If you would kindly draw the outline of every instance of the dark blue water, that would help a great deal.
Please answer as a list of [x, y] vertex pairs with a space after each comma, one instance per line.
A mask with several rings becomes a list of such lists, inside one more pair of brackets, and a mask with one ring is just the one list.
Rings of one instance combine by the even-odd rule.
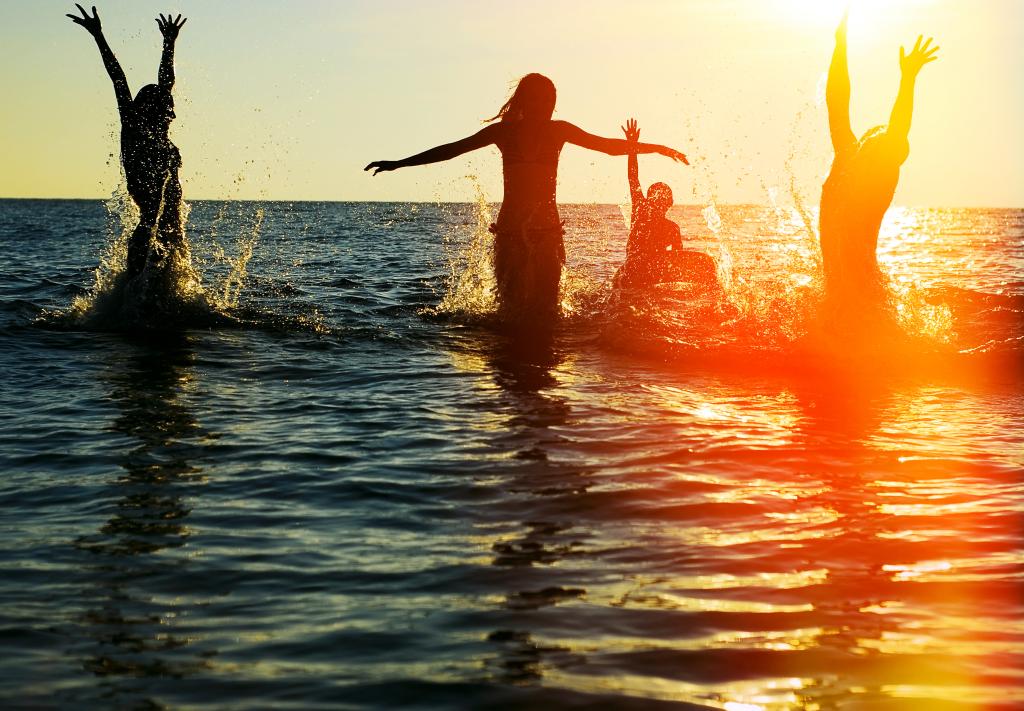
[[905, 210], [891, 212], [879, 248], [915, 347], [851, 366], [849, 342], [824, 354], [799, 346], [816, 296], [816, 254], [797, 217], [758, 207], [722, 208], [717, 233], [694, 207], [675, 213], [693, 242], [728, 264], [728, 304], [695, 303], [667, 288], [655, 297], [624, 299], [606, 286], [624, 248], [626, 227], [616, 206], [569, 206], [565, 321], [551, 339], [507, 338], [480, 323], [488, 305], [483, 206], [286, 203], [196, 203], [189, 219], [195, 262], [211, 294], [232, 269], [229, 259], [257, 234], [233, 320], [162, 332], [103, 332], [52, 316], [86, 294], [116, 225], [98, 201], [0, 201], [0, 571], [0, 702], [14, 708], [424, 708], [1009, 709], [1024, 706], [1024, 511], [1020, 296], [1024, 293], [1024, 211]]

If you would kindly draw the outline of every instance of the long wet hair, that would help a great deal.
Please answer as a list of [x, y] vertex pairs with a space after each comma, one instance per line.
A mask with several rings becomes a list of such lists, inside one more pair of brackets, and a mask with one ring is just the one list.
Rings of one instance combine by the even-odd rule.
[[552, 81], [547, 77], [538, 73], [530, 73], [521, 78], [512, 94], [495, 116], [486, 121], [491, 122], [497, 120], [504, 121], [517, 121], [527, 118], [550, 119], [555, 107], [556, 97], [556, 90]]

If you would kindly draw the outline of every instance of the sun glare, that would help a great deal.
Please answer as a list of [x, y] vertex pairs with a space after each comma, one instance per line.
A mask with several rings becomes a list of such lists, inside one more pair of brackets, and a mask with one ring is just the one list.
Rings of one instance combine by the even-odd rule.
[[845, 7], [850, 4], [847, 0], [775, 0], [774, 4], [778, 6], [777, 14], [780, 18], [784, 17], [786, 21], [811, 26], [829, 25], [837, 23]]
[[810, 28], [834, 27], [839, 21], [844, 11], [849, 7], [851, 31], [865, 21], [872, 22], [886, 18], [910, 5], [926, 4], [930, 0], [903, 0], [899, 3], [895, 3], [890, 0], [773, 0], [768, 6], [778, 18], [783, 18], [788, 24], [795, 24]]

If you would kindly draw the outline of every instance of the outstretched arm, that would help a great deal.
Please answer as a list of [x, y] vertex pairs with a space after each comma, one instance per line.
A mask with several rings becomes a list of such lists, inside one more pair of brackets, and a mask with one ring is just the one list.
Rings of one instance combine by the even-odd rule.
[[592, 150], [610, 155], [644, 154], [657, 153], [689, 165], [687, 158], [683, 153], [659, 144], [642, 143], [638, 141], [629, 141], [622, 139], [614, 139], [597, 136], [586, 132], [571, 123], [558, 121], [563, 131], [562, 136], [564, 141]]
[[446, 161], [466, 153], [495, 143], [501, 125], [490, 125], [470, 136], [454, 142], [435, 147], [409, 157], [396, 161], [374, 161], [367, 165], [364, 170], [373, 170], [373, 175], [382, 172], [394, 170], [400, 168], [422, 165]]
[[[628, 154], [627, 169], [627, 174], [633, 212], [635, 212], [642, 202], [643, 196], [639, 178], [637, 153], [633, 152]], [[640, 131], [635, 120], [631, 118], [627, 121], [626, 125], [621, 127], [626, 137], [626, 140], [632, 142], [639, 142]]]
[[836, 31], [836, 44], [828, 74], [826, 89], [826, 100], [832, 144], [837, 154], [857, 141], [852, 130], [850, 120], [850, 101], [851, 89], [848, 66], [847, 51], [847, 11], [844, 15]]
[[114, 86], [115, 94], [119, 109], [122, 113], [130, 107], [132, 100], [126, 77], [120, 65], [105, 39], [102, 33], [101, 22], [95, 7], [92, 7], [92, 16], [89, 16], [81, 5], [75, 4], [81, 13], [81, 17], [70, 14], [66, 14], [72, 21], [84, 27], [94, 38], [99, 49], [106, 70]]
[[914, 92], [917, 76], [923, 66], [938, 58], [934, 55], [940, 47], [931, 47], [932, 38], [928, 38], [922, 46], [923, 37], [919, 36], [911, 52], [907, 55], [902, 45], [900, 49], [900, 63], [902, 75], [898, 94], [891, 114], [887, 133], [906, 140], [910, 129], [913, 107]]
[[158, 76], [158, 84], [169, 92], [173, 87], [174, 81], [174, 47], [180, 29], [188, 19], [182, 19], [180, 14], [173, 20], [169, 14], [165, 17], [162, 13], [156, 21], [163, 37], [163, 47]]

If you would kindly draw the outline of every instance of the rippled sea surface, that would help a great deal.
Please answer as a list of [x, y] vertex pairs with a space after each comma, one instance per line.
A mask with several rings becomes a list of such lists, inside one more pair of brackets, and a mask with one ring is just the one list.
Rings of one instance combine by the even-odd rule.
[[231, 254], [264, 214], [241, 297], [243, 323], [164, 334], [97, 332], [53, 323], [46, 315], [87, 292], [112, 228], [101, 201], [3, 201], [0, 213], [0, 701], [5, 708], [421, 708], [1010, 709], [1024, 707], [1024, 404], [1021, 309], [1024, 292], [1024, 210], [892, 210], [880, 241], [880, 261], [891, 278], [907, 328], [928, 339], [919, 356], [814, 357], [797, 345], [816, 295], [816, 254], [798, 215], [767, 208], [676, 209], [684, 234], [720, 260], [730, 305], [694, 306], [670, 293], [632, 303], [609, 293], [608, 281], [622, 255], [626, 229], [617, 206], [567, 206], [566, 320], [548, 343], [506, 338], [470, 317], [487, 277], [474, 271], [471, 243], [487, 215], [472, 205], [195, 203], [189, 232], [208, 289], [227, 271], [216, 246]]

